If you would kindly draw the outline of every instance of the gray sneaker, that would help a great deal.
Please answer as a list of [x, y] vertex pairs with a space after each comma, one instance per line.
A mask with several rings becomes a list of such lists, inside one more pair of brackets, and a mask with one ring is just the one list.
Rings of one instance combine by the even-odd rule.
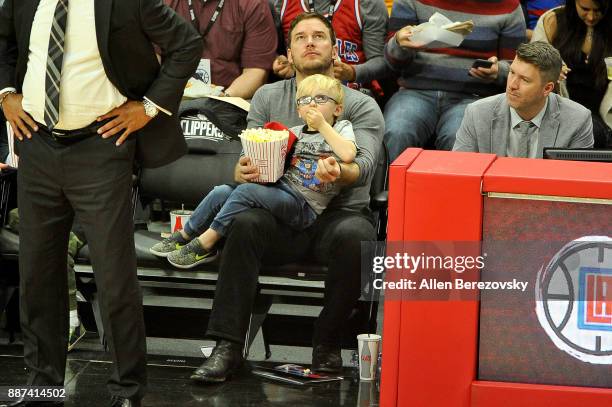
[[176, 231], [167, 238], [157, 243], [148, 250], [153, 254], [160, 257], [166, 257], [172, 252], [180, 249], [188, 243], [188, 241], [184, 239], [179, 231]]
[[200, 244], [199, 240], [196, 238], [180, 249], [170, 253], [167, 257], [168, 261], [174, 266], [179, 268], [186, 269], [192, 268], [200, 264], [212, 262], [217, 257], [218, 251], [214, 249], [210, 251], [205, 250]]

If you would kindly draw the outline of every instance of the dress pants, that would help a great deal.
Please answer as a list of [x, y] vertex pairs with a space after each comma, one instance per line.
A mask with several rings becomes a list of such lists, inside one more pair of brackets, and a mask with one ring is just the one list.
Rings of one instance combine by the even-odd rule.
[[294, 231], [277, 221], [271, 213], [263, 209], [251, 209], [236, 216], [227, 236], [221, 258], [212, 311], [207, 330], [207, 336], [231, 340], [240, 343], [244, 342], [256, 293], [259, 273], [262, 264], [278, 265], [298, 261], [328, 265], [328, 273], [325, 281], [324, 306], [315, 324], [313, 336], [313, 345], [321, 344], [338, 346], [340, 334], [361, 293], [360, 251], [362, 241], [375, 241], [375, 231], [370, 217], [357, 212], [327, 209], [317, 219], [312, 226], [300, 232]]
[[131, 398], [142, 398], [146, 385], [146, 340], [142, 304], [142, 296], [137, 278], [131, 202], [132, 173], [135, 150], [135, 138], [130, 138], [119, 147], [115, 146], [116, 137], [104, 140], [97, 134], [69, 145], [58, 144], [49, 135], [33, 132], [32, 138], [19, 142], [18, 201], [21, 216], [19, 265], [20, 273], [20, 300], [25, 364], [29, 370], [28, 385], [63, 385], [66, 361], [68, 324], [67, 281], [66, 271], [68, 235], [76, 212], [87, 239], [100, 301], [102, 319], [114, 366], [108, 385], [111, 394]]

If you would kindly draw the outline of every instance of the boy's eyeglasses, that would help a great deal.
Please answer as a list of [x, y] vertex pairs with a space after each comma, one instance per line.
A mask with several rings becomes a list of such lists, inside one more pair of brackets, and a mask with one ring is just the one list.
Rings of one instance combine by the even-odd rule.
[[310, 104], [314, 100], [317, 105], [322, 105], [328, 102], [328, 101], [332, 101], [337, 104], [338, 102], [334, 99], [326, 95], [316, 95], [314, 96], [303, 96], [297, 99], [297, 105], [300, 106], [305, 106]]

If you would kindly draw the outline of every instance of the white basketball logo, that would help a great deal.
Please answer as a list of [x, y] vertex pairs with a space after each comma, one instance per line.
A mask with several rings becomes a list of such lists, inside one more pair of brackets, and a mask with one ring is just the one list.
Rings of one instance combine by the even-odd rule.
[[596, 364], [612, 364], [612, 238], [604, 236], [586, 236], [568, 243], [554, 256], [550, 262], [539, 271], [535, 289], [536, 301], [536, 314], [541, 325], [557, 348], [584, 362]]

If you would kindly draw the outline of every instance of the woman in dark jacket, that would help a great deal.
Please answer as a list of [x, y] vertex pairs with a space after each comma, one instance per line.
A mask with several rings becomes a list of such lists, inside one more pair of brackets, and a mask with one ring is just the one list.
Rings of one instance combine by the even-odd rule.
[[609, 106], [603, 101], [612, 98], [612, 86], [609, 86], [604, 59], [612, 56], [612, 5], [610, 0], [568, 0], [566, 6], [558, 7], [544, 14], [540, 20], [545, 38], [537, 33], [537, 26], [533, 40], [546, 40], [558, 49], [567, 67], [565, 85], [570, 98], [591, 110], [592, 114], [596, 148], [612, 147], [612, 141], [609, 108], [602, 113], [604, 105]]

